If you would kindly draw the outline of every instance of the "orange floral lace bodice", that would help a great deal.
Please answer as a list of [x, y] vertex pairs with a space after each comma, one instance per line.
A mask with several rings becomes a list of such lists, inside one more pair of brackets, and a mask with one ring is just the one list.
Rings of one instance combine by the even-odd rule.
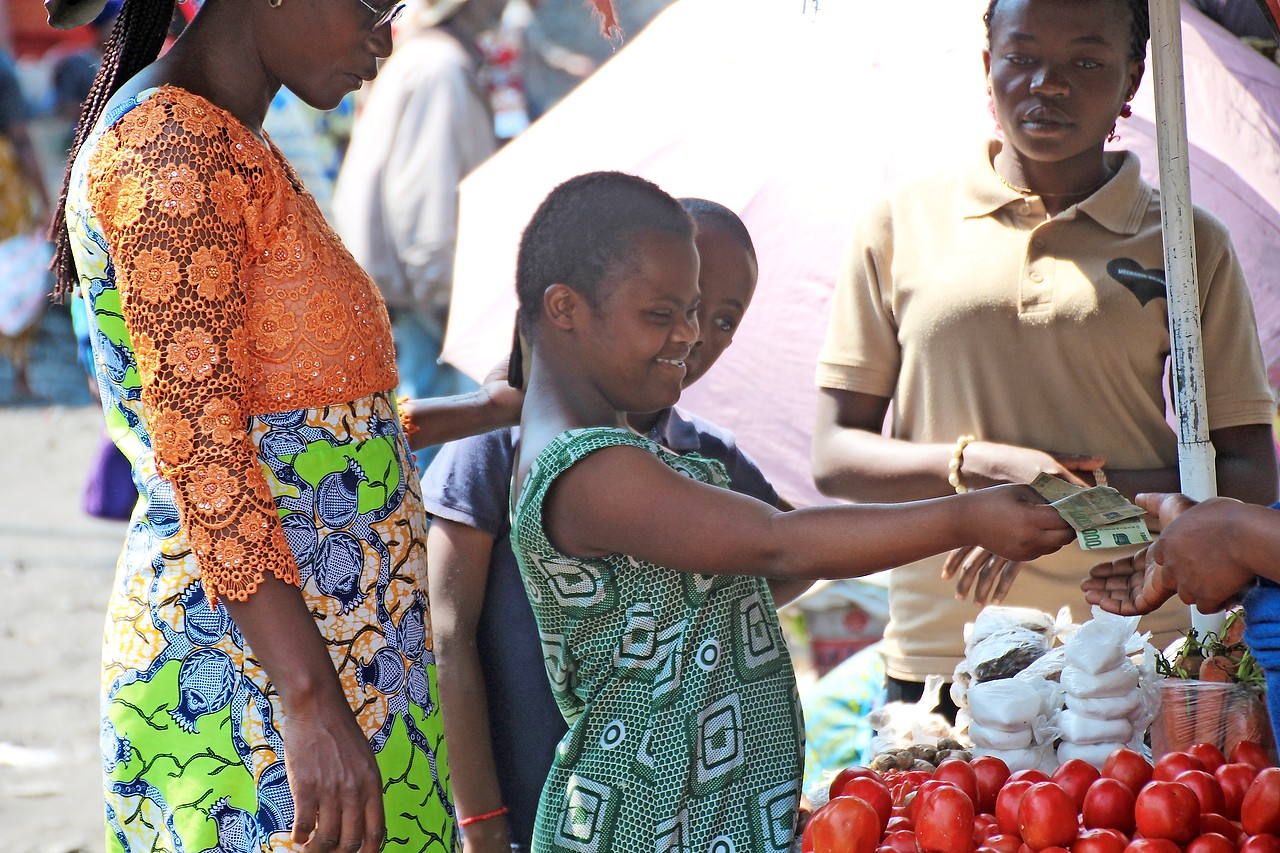
[[86, 196], [109, 247], [124, 315], [140, 374], [142, 402], [158, 470], [171, 484], [209, 596], [245, 600], [268, 572], [297, 584], [298, 571], [277, 516], [273, 496], [247, 432], [248, 416], [338, 404], [392, 388], [398, 383], [387, 311], [377, 288], [346, 251], [280, 155], [223, 110], [182, 89], [163, 86], [106, 129], [88, 163]]

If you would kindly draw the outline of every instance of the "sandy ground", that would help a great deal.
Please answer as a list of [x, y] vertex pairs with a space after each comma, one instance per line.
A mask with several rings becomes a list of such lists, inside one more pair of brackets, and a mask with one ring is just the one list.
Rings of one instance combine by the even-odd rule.
[[97, 446], [102, 412], [92, 406], [0, 408], [0, 589], [0, 795], [0, 849], [9, 853], [89, 853], [104, 850], [98, 741], [97, 684], [102, 622], [115, 559], [124, 537], [124, 523], [95, 520], [80, 511], [79, 498], [87, 468]]

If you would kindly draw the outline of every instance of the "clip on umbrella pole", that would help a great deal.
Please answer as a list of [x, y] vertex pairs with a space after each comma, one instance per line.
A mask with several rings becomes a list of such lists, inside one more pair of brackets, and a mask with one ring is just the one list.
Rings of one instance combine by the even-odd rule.
[[[1161, 208], [1174, 392], [1179, 434], [1178, 453], [1181, 491], [1198, 501], [1217, 495], [1214, 448], [1209, 440], [1192, 204], [1191, 198], [1179, 0], [1149, 0], [1159, 163]], [[1199, 631], [1221, 628], [1222, 615], [1204, 615], [1193, 609], [1193, 626]]]

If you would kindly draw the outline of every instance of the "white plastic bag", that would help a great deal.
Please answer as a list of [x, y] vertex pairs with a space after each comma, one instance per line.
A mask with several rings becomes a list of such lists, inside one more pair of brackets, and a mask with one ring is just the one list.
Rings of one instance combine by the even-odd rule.
[[1126, 658], [1122, 657], [1120, 663], [1111, 669], [1096, 673], [1091, 673], [1069, 665], [1062, 671], [1061, 678], [1062, 687], [1067, 694], [1081, 698], [1095, 698], [1124, 696], [1138, 689], [1139, 677], [1138, 668]]
[[1115, 719], [1102, 719], [1085, 716], [1072, 709], [1065, 709], [1058, 717], [1057, 726], [1064, 741], [1080, 745], [1103, 743], [1127, 743], [1134, 738], [1134, 723], [1126, 717]]
[[968, 708], [971, 718], [985, 726], [1006, 731], [1029, 730], [1036, 719], [1042, 712], [1042, 700], [1040, 692], [1032, 685], [1019, 679], [1011, 678], [974, 684], [970, 687]]
[[1060, 764], [1072, 759], [1082, 759], [1096, 768], [1101, 769], [1106, 760], [1115, 750], [1129, 746], [1127, 742], [1080, 744], [1065, 741], [1058, 746], [1057, 755]]

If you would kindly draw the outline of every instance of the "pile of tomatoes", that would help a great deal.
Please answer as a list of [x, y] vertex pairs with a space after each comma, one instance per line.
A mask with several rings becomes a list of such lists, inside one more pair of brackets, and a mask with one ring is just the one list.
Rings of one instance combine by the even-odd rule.
[[831, 782], [831, 800], [812, 814], [801, 837], [803, 853], [1183, 853], [1280, 853], [1280, 773], [1259, 745], [1242, 741], [1227, 758], [1216, 747], [1202, 743], [1161, 757], [1153, 767], [1140, 753], [1121, 748], [1110, 755], [1101, 771], [1079, 759], [1064, 762], [1051, 777], [1035, 769], [1011, 774], [1002, 760], [992, 757], [945, 761], [931, 774], [921, 771], [880, 773], [861, 767], [846, 768]]

